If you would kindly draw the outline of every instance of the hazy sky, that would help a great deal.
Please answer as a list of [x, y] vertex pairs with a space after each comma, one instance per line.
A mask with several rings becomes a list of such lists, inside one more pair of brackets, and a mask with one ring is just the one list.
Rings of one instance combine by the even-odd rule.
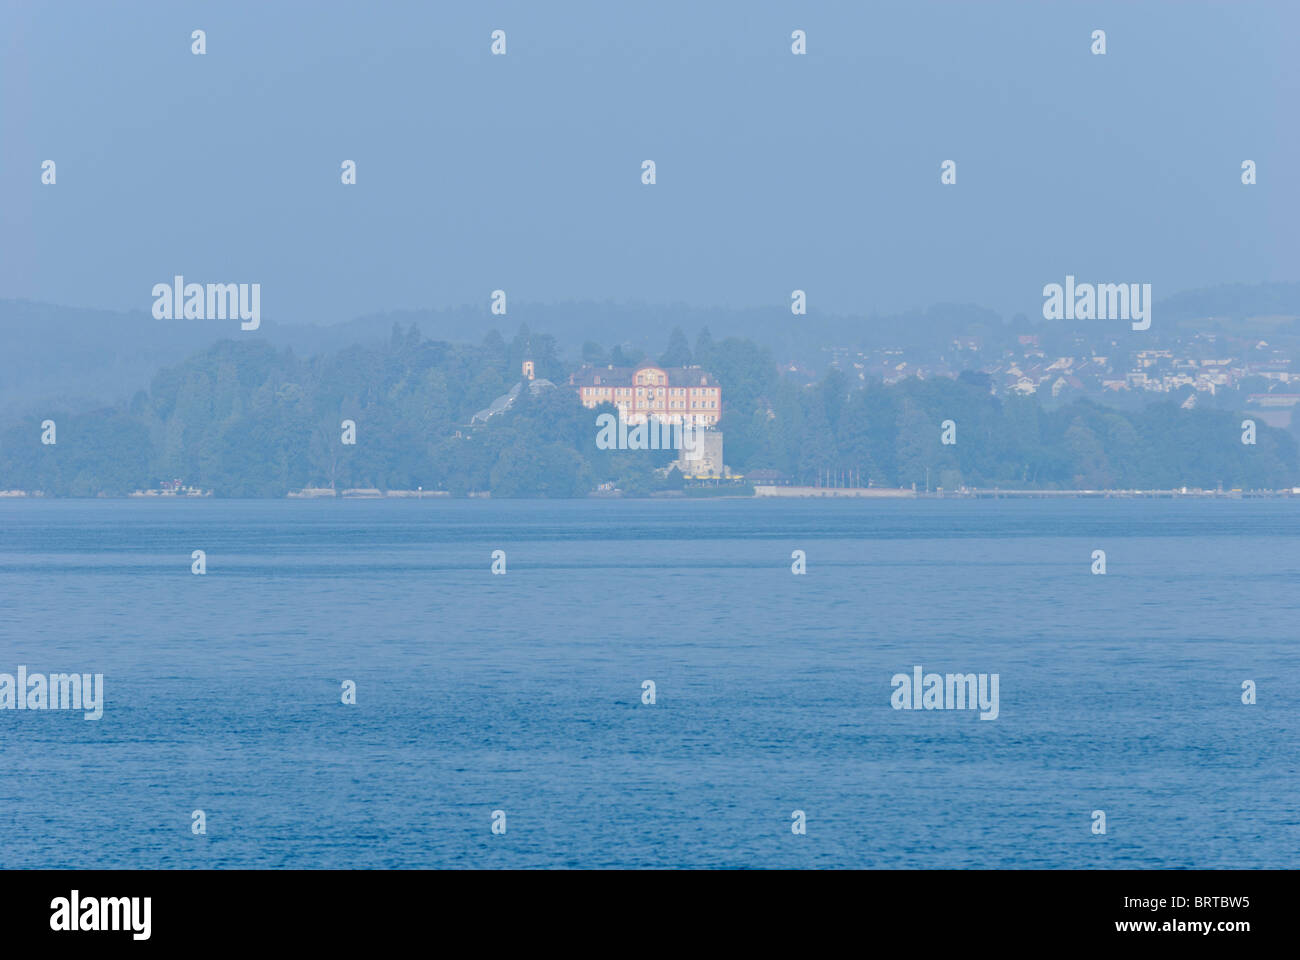
[[[740, 307], [788, 302], [792, 288], [807, 290], [810, 311], [889, 311], [941, 301], [978, 302], [1007, 313], [1040, 311], [1043, 285], [1073, 273], [1082, 280], [1153, 283], [1155, 298], [1211, 283], [1300, 279], [1300, 3], [540, 2], [28, 2], [0, 1], [0, 296], [90, 307], [149, 310], [152, 286], [181, 272], [190, 282], [261, 282], [263, 316], [283, 322], [336, 321], [380, 310], [482, 303], [500, 286], [513, 302], [609, 299]], [[1257, 161], [1259, 185], [1240, 184], [1241, 160]], [[507, 31], [507, 56], [490, 55], [490, 32]], [[957, 185], [940, 185], [940, 162], [957, 161]], [[358, 185], [340, 184], [341, 161], [357, 161]], [[808, 55], [792, 56], [790, 32], [807, 31]], [[192, 56], [190, 32], [207, 30], [207, 55]], [[1091, 31], [1107, 31], [1107, 55], [1090, 54]], [[42, 186], [40, 163], [57, 162], [57, 186]], [[640, 183], [642, 160], [657, 162], [657, 184]]]

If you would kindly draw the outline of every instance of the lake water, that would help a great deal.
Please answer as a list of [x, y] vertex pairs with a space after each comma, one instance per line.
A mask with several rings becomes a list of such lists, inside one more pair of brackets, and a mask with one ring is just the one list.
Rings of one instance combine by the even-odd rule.
[[[1299, 847], [1300, 645], [1300, 501], [570, 501], [167, 501], [0, 501], [0, 671], [104, 673], [106, 707], [98, 722], [74, 711], [0, 710], [0, 867], [1296, 867]], [[999, 674], [999, 717], [984, 722], [971, 710], [893, 710], [891, 677], [924, 670]], [[206, 550], [207, 575], [191, 575], [191, 551]], [[491, 574], [491, 552], [507, 551], [507, 575]], [[791, 575], [793, 550], [807, 552], [807, 575]], [[1091, 574], [1093, 550], [1107, 552], [1107, 575]], [[342, 681], [356, 682], [357, 705], [340, 703]], [[207, 835], [191, 834], [193, 810], [206, 812]], [[1106, 811], [1107, 834], [1092, 834], [1092, 810]], [[791, 833], [793, 810], [806, 812], [807, 835]], [[1242, 681], [1256, 682], [1258, 703], [1242, 704]], [[506, 811], [506, 834], [491, 833], [493, 810]], [[642, 681], [655, 681], [657, 703], [642, 704]]]

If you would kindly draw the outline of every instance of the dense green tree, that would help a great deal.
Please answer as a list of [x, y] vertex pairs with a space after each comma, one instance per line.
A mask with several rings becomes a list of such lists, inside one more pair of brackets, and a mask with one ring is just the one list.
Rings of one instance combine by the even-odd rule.
[[680, 327], [674, 327], [671, 333], [667, 348], [664, 353], [659, 357], [658, 362], [661, 367], [686, 367], [692, 364], [692, 355], [684, 333]]

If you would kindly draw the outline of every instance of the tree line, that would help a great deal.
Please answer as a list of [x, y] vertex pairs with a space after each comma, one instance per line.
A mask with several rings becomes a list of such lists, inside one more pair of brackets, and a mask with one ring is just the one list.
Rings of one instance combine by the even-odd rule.
[[[39, 490], [54, 496], [122, 495], [176, 478], [224, 497], [278, 497], [307, 486], [448, 490], [455, 496], [483, 490], [499, 497], [576, 497], [607, 484], [633, 496], [684, 486], [670, 452], [601, 450], [595, 445], [598, 412], [581, 407], [554, 338], [522, 328], [510, 343], [494, 330], [477, 345], [423, 339], [416, 328], [395, 326], [389, 341], [304, 359], [259, 340], [222, 341], [155, 375], [149, 389], [115, 406], [86, 411], [54, 411], [0, 425], [0, 489]], [[680, 330], [673, 330], [664, 354], [651, 358], [626, 345], [583, 344], [584, 362], [630, 366], [648, 358], [670, 367], [700, 364], [723, 387], [725, 459], [734, 472], [771, 471], [790, 483], [813, 483], [826, 471], [849, 472], [877, 486], [984, 487], [1070, 489], [1206, 487], [1277, 489], [1300, 484], [1297, 445], [1293, 435], [1258, 423], [1256, 444], [1242, 444], [1241, 416], [1222, 410], [1182, 409], [1175, 399], [1121, 412], [1083, 399], [1052, 409], [1033, 396], [994, 397], [980, 374], [892, 384], [859, 380], [833, 367], [813, 383], [779, 371], [768, 349], [741, 337], [713, 340], [705, 329], [692, 348]], [[475, 427], [470, 418], [519, 382], [523, 359], [533, 359], [538, 377], [554, 381], [555, 389], [521, 390], [512, 408]], [[41, 421], [57, 423], [57, 443], [41, 444]], [[356, 444], [341, 443], [341, 422], [356, 423]], [[944, 421], [952, 421], [952, 444], [941, 443]]]

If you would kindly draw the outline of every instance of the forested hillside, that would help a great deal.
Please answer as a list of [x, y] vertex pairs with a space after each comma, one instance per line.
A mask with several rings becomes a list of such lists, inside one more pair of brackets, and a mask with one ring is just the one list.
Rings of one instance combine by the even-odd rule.
[[[495, 496], [582, 496], [604, 482], [636, 496], [681, 480], [655, 475], [673, 456], [663, 451], [603, 451], [596, 449], [596, 412], [581, 408], [552, 338], [522, 330], [509, 344], [494, 331], [476, 346], [423, 339], [416, 329], [395, 327], [387, 344], [372, 348], [354, 347], [308, 360], [258, 341], [223, 341], [156, 375], [149, 390], [115, 406], [78, 414], [55, 410], [0, 425], [0, 487], [67, 496], [120, 495], [176, 478], [226, 497], [276, 497], [308, 485], [490, 492]], [[673, 364], [697, 362], [716, 375], [723, 388], [726, 461], [733, 471], [774, 470], [793, 481], [814, 482], [821, 470], [851, 471], [879, 486], [983, 487], [1108, 488], [1234, 487], [1275, 489], [1300, 484], [1296, 442], [1291, 435], [1259, 425], [1256, 445], [1241, 443], [1241, 416], [1225, 411], [1183, 410], [1170, 401], [1123, 413], [1082, 401], [1047, 412], [1034, 397], [994, 398], [978, 376], [913, 380], [891, 386], [853, 381], [834, 368], [812, 387], [781, 376], [768, 350], [742, 338], [711, 339], [706, 331], [691, 349], [676, 330], [662, 359]], [[471, 416], [516, 384], [523, 359], [535, 359], [538, 377], [553, 380], [556, 389], [522, 393], [513, 408], [474, 428]], [[589, 361], [635, 361], [590, 342], [582, 350]], [[56, 422], [57, 444], [40, 443], [44, 419]], [[356, 422], [356, 445], [341, 443], [342, 420]], [[955, 421], [956, 444], [940, 444], [941, 423]]]

